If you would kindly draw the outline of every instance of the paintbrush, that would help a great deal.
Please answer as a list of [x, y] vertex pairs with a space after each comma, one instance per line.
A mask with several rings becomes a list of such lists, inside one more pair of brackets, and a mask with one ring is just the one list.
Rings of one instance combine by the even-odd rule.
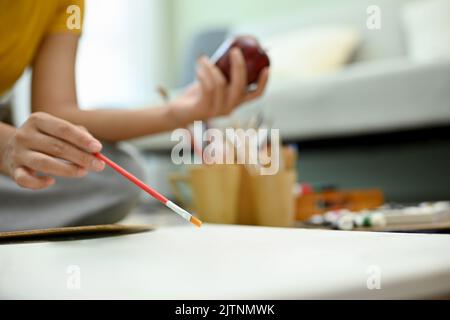
[[199, 219], [195, 217], [185, 210], [166, 198], [158, 192], [133, 175], [117, 164], [99, 152], [93, 155], [105, 163], [117, 172], [156, 199], [186, 220], [198, 227], [201, 227], [202, 223]]

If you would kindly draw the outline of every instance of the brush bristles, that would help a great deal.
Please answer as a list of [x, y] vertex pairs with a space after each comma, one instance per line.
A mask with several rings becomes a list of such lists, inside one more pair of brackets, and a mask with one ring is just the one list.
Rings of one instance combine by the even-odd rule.
[[201, 227], [202, 223], [202, 221], [197, 218], [193, 216], [192, 216], [190, 220], [190, 222], [199, 228]]

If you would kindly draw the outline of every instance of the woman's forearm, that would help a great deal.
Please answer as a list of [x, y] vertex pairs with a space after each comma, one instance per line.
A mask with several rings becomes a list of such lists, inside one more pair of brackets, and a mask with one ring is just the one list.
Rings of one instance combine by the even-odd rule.
[[74, 124], [83, 126], [92, 134], [97, 138], [105, 141], [116, 142], [172, 130], [181, 127], [188, 125], [191, 120], [184, 116], [174, 113], [172, 108], [168, 107], [160, 107], [132, 110], [116, 110], [110, 109], [88, 110], [82, 110], [76, 107], [72, 106], [68, 107], [53, 108], [50, 110], [38, 110], [48, 112], [56, 116], [66, 120]]
[[231, 57], [231, 74], [229, 83], [218, 67], [205, 57], [199, 60], [196, 81], [166, 106], [145, 109], [131, 110], [80, 110], [77, 105], [77, 100], [75, 74], [75, 65], [78, 39], [76, 35], [63, 33], [46, 36], [41, 43], [33, 63], [32, 100], [33, 111], [40, 111], [48, 113], [77, 125], [83, 126], [98, 139], [114, 142], [172, 130], [176, 128], [184, 127], [195, 120], [206, 120], [217, 117], [229, 115], [239, 106], [246, 102], [253, 100], [261, 96], [268, 81], [268, 68], [262, 72], [255, 91], [248, 92], [246, 68], [244, 56], [240, 50], [232, 50]]

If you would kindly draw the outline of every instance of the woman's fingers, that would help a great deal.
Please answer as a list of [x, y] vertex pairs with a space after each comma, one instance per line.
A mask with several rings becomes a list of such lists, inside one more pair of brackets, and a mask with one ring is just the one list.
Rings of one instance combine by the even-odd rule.
[[226, 101], [227, 85], [227, 81], [225, 77], [218, 67], [217, 67], [208, 61], [207, 63], [207, 67], [213, 79], [215, 88], [214, 93], [213, 111], [215, 115], [221, 115], [226, 114], [227, 110], [226, 109]]
[[264, 93], [269, 77], [269, 68], [264, 68], [261, 72], [260, 76], [259, 76], [257, 85], [256, 90], [253, 91], [248, 93], [247, 94], [244, 99], [244, 103], [255, 99], [260, 97]]
[[49, 187], [55, 183], [54, 178], [47, 176], [38, 176], [34, 175], [32, 171], [24, 167], [19, 167], [14, 170], [12, 177], [14, 180], [20, 187], [35, 190], [43, 189]]
[[22, 187], [32, 189], [44, 189], [55, 183], [53, 176], [72, 178], [84, 177], [88, 171], [101, 171], [104, 167], [104, 163], [96, 159], [92, 154], [101, 151], [102, 145], [84, 129], [44, 113], [35, 113], [21, 126], [9, 140], [4, 155], [4, 167], [9, 175]]
[[247, 69], [245, 59], [241, 50], [237, 48], [233, 48], [230, 53], [231, 57], [231, 68], [230, 83], [228, 83], [224, 75], [217, 66], [213, 65], [207, 57], [200, 58], [198, 63], [197, 78], [200, 86], [199, 97], [195, 105], [195, 109], [203, 119], [218, 116], [230, 114], [234, 109], [244, 102], [252, 100], [262, 95], [265, 89], [269, 76], [268, 69], [263, 70], [259, 78], [256, 90], [252, 92], [248, 92], [247, 78]]
[[247, 76], [246, 63], [243, 55], [240, 49], [234, 47], [231, 51], [231, 79], [229, 87], [228, 104], [227, 108], [230, 112], [241, 103], [244, 98], [245, 94], [247, 90]]
[[212, 77], [204, 64], [204, 62], [200, 61], [199, 69], [197, 71], [197, 77], [200, 84], [201, 94], [201, 103], [207, 110], [209, 114], [214, 100], [214, 88], [213, 81]]
[[40, 173], [47, 175], [64, 177], [71, 178], [79, 178], [84, 176], [87, 174], [87, 170], [76, 165], [63, 160], [57, 159], [39, 152], [31, 151], [26, 151], [22, 159], [21, 164], [26, 167]]
[[89, 133], [66, 121], [49, 115], [44, 113], [35, 113], [30, 116], [30, 121], [36, 126], [38, 130], [52, 136], [66, 141], [83, 150], [93, 153], [100, 152], [102, 148], [101, 143], [90, 135]]
[[47, 155], [52, 156], [69, 161], [74, 164], [86, 169], [96, 171], [102, 171], [106, 165], [103, 162], [99, 160], [90, 153], [83, 151], [64, 141], [56, 138], [39, 133], [36, 133], [27, 146], [32, 150], [43, 153]]

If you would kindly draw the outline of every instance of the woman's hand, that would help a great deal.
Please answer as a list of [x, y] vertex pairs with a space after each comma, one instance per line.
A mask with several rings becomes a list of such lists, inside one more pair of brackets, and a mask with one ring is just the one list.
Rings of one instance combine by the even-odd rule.
[[236, 109], [241, 104], [260, 97], [263, 93], [268, 82], [269, 72], [268, 67], [261, 72], [255, 91], [248, 92], [246, 67], [244, 57], [240, 49], [234, 48], [231, 53], [231, 76], [230, 83], [227, 83], [226, 79], [218, 67], [214, 65], [205, 57], [199, 58], [199, 67], [197, 71], [197, 78], [198, 82], [189, 87], [186, 92], [173, 101], [171, 105], [174, 111], [174, 116], [182, 122], [189, 123], [195, 120], [206, 120], [215, 117], [228, 115]]
[[105, 165], [91, 154], [101, 151], [102, 147], [101, 143], [91, 136], [85, 129], [45, 113], [33, 113], [22, 127], [18, 128], [8, 141], [4, 149], [0, 165], [4, 172], [10, 176], [20, 187], [31, 189], [44, 189], [54, 184], [54, 176], [77, 178], [85, 176], [90, 171], [102, 171]]

